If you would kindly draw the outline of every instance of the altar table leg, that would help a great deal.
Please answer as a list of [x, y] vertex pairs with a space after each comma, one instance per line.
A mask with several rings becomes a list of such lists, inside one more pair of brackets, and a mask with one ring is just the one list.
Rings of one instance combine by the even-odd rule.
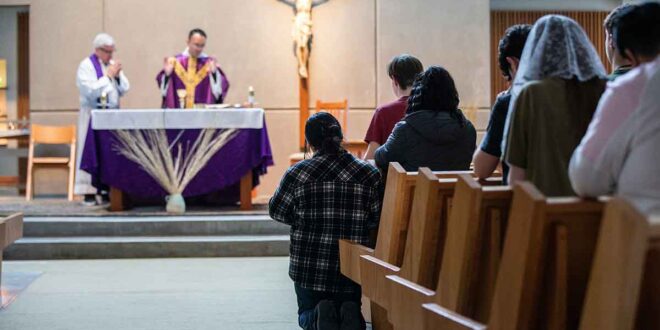
[[121, 211], [125, 210], [124, 200], [124, 196], [122, 191], [116, 188], [112, 187], [110, 189], [110, 211], [113, 212]]
[[247, 174], [242, 177], [240, 183], [240, 210], [252, 210], [252, 196], [251, 196], [253, 180], [253, 173], [251, 169]]

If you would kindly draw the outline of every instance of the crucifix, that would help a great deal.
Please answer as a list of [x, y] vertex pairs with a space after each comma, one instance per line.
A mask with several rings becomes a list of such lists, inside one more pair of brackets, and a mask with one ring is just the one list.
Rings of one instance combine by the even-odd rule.
[[[295, 16], [293, 20], [292, 35], [294, 43], [294, 53], [298, 62], [299, 89], [300, 109], [299, 117], [300, 133], [304, 132], [305, 121], [309, 116], [309, 69], [308, 64], [311, 48], [313, 35], [312, 30], [312, 9], [330, 0], [277, 0], [292, 7], [294, 11]], [[304, 147], [304, 134], [300, 134], [299, 145], [301, 149]]]

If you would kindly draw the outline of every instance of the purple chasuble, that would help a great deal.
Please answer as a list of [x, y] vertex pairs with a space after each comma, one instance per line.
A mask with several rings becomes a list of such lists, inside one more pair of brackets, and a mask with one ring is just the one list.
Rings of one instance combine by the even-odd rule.
[[[194, 104], [217, 104], [222, 103], [225, 96], [229, 88], [229, 83], [223, 71], [218, 67], [217, 73], [208, 73], [218, 75], [221, 80], [221, 85], [222, 95], [216, 99], [212, 92], [209, 75], [207, 76], [196, 86]], [[179, 100], [176, 94], [176, 90], [181, 89], [185, 89], [185, 85], [174, 71], [169, 77], [169, 83], [166, 94], [163, 98], [162, 104], [162, 108], [180, 108]], [[176, 60], [187, 70], [189, 57], [181, 54], [176, 56]], [[209, 57], [197, 58], [197, 72], [207, 63]], [[162, 80], [166, 78], [163, 70], [161, 70], [156, 79], [159, 87], [161, 86]]]

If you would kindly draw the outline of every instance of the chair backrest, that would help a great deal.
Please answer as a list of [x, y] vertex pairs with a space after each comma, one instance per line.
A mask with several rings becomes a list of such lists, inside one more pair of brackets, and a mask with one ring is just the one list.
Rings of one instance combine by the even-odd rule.
[[30, 134], [31, 135], [30, 140], [35, 143], [42, 144], [74, 144], [76, 139], [76, 128], [74, 125], [68, 126], [48, 126], [32, 124]]
[[436, 289], [435, 302], [448, 309], [481, 322], [487, 322], [499, 267], [513, 194], [512, 190], [509, 186], [489, 187], [482, 186], [469, 176], [460, 175], [454, 195], [452, 211], [448, 219], [447, 236], [444, 246], [444, 256]]
[[607, 205], [598, 242], [580, 325], [580, 329], [618, 329], [622, 330], [635, 329], [660, 329], [660, 249], [660, 217], [649, 217], [641, 213], [627, 200], [620, 198], [613, 198]]
[[488, 323], [489, 329], [574, 329], [578, 327], [602, 217], [603, 203], [598, 201], [587, 201], [576, 198], [547, 198], [542, 194], [528, 181], [514, 186], [514, 197], [509, 220]]
[[346, 134], [347, 130], [348, 104], [347, 98], [343, 100], [338, 102], [324, 102], [320, 100], [316, 100], [316, 105], [315, 112], [327, 112], [331, 114], [338, 120], [342, 127], [343, 132]]

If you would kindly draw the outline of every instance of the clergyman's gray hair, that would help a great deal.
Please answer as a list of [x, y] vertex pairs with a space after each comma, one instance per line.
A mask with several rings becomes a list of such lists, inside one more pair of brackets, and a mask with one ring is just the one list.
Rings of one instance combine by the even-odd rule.
[[94, 50], [95, 49], [105, 46], [113, 46], [115, 45], [114, 40], [109, 34], [104, 33], [100, 33], [94, 38], [93, 43]]

